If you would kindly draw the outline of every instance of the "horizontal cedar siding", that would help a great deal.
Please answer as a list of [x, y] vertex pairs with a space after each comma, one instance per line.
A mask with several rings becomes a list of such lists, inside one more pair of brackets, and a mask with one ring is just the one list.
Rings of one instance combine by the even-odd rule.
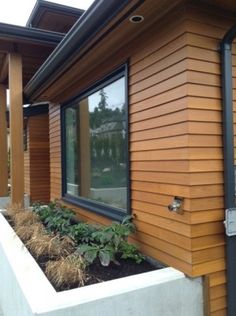
[[189, 172], [188, 124], [187, 91], [186, 87], [187, 79], [187, 65], [186, 60], [187, 56], [185, 28], [185, 24], [183, 12], [179, 12], [175, 17], [175, 23], [170, 23], [171, 16], [164, 19], [168, 21], [167, 31], [163, 34], [164, 28], [151, 27], [156, 33], [146, 32], [151, 35], [139, 42], [138, 49], [130, 57], [129, 97], [130, 127], [131, 175], [132, 202], [131, 207], [136, 219], [137, 231], [135, 241], [146, 254], [158, 259], [168, 265], [173, 266], [191, 275], [192, 271], [191, 240], [191, 231], [190, 227], [191, 213], [188, 204], [184, 206], [185, 210], [184, 215], [180, 216], [169, 212], [167, 207], [172, 201], [174, 196], [182, 196], [188, 200], [190, 194], [189, 185], [190, 181]]
[[[131, 200], [132, 214], [136, 215], [137, 233], [132, 241], [138, 244], [143, 252], [159, 260], [184, 272], [190, 276], [208, 275], [210, 287], [209, 293], [210, 311], [211, 316], [226, 315], [225, 247], [223, 220], [223, 167], [221, 102], [219, 52], [217, 52], [219, 41], [230, 26], [232, 21], [222, 14], [220, 17], [206, 9], [201, 9], [193, 7], [185, 7], [170, 14], [146, 31], [146, 35], [135, 40], [127, 47], [105, 63], [97, 67], [90, 76], [86, 75], [77, 86], [79, 92], [129, 58], [129, 107], [131, 170]], [[59, 106], [50, 105], [50, 144], [51, 169], [51, 198], [61, 198], [61, 177], [60, 118]], [[168, 212], [167, 206], [172, 202], [174, 196], [184, 196], [184, 215], [179, 215]], [[84, 220], [106, 224], [109, 220], [82, 209], [74, 208]]]
[[29, 195], [32, 202], [39, 201], [46, 203], [50, 201], [50, 186], [49, 153], [49, 134], [48, 115], [45, 114], [29, 117], [27, 123], [27, 150], [24, 155], [25, 161], [25, 192]]
[[50, 199], [52, 200], [56, 199], [61, 198], [61, 144], [60, 137], [61, 139], [60, 110], [60, 105], [50, 104], [49, 107], [49, 131], [50, 153], [50, 173], [51, 177], [50, 182], [51, 180], [50, 191]]
[[[225, 261], [225, 236], [223, 224], [224, 216], [223, 185], [222, 114], [220, 57], [218, 50], [220, 42], [228, 29], [232, 26], [233, 22], [232, 18], [222, 12], [215, 12], [206, 7], [201, 9], [199, 7], [191, 6], [187, 8], [187, 31], [188, 57], [187, 61], [188, 93], [189, 125], [189, 135], [193, 141], [189, 145], [193, 144], [203, 154], [207, 148], [208, 152], [201, 156], [195, 157], [190, 161], [191, 179], [191, 197], [190, 204], [194, 205], [193, 215], [198, 211], [201, 215], [201, 223], [192, 226], [192, 231], [196, 230], [206, 239], [213, 236], [211, 231], [205, 232], [206, 219], [210, 219], [214, 235], [215, 242], [208, 244], [208, 254], [205, 259], [201, 264], [196, 264], [193, 268], [196, 274], [204, 273], [205, 274], [209, 273], [209, 313], [213, 316], [226, 316], [227, 303]], [[199, 241], [199, 237], [195, 237], [191, 240], [197, 247], [201, 248]], [[197, 184], [193, 177], [195, 173], [203, 175]], [[207, 192], [207, 200], [203, 204], [202, 197], [202, 192]], [[234, 57], [233, 62], [234, 68], [233, 72], [235, 78], [236, 64], [236, 60]], [[205, 249], [200, 249], [199, 256], [204, 257], [204, 253]], [[217, 258], [213, 255], [217, 250]]]
[[29, 142], [29, 129], [28, 127], [26, 131], [27, 133], [27, 150], [24, 151], [24, 188], [25, 192], [29, 197], [30, 195], [30, 159]]

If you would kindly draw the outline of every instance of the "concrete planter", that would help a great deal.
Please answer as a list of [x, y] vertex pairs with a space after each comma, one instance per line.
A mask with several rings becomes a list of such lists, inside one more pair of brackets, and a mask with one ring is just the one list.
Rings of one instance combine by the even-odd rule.
[[33, 258], [29, 253], [6, 220], [0, 210], [0, 282], [1, 286], [0, 297], [0, 303], [5, 316], [70, 316], [74, 315], [83, 316], [105, 315], [118, 316], [126, 316], [130, 315], [141, 316], [203, 316], [203, 299], [201, 279], [192, 280], [188, 278], [182, 273], [172, 268], [168, 268], [119, 279], [72, 290], [57, 293], [51, 285]]
[[[10, 205], [10, 197], [8, 196], [4, 197], [0, 197], [0, 209], [4, 209], [5, 208], [9, 205]], [[30, 203], [29, 198], [29, 196], [25, 194], [24, 201], [25, 208], [28, 208]]]

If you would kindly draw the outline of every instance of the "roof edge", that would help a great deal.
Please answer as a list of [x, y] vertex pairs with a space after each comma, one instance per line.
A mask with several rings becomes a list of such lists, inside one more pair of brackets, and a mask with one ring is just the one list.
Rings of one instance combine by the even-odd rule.
[[96, 0], [74, 25], [61, 42], [56, 48], [27, 84], [24, 90], [27, 99], [31, 100], [33, 95], [37, 90], [41, 86], [51, 78], [54, 72], [63, 65], [65, 61], [68, 61], [70, 55], [79, 50], [93, 37], [113, 19], [131, 0]]
[[13, 38], [22, 39], [37, 42], [42, 42], [52, 44], [57, 44], [62, 41], [65, 35], [61, 33], [43, 30], [39, 29], [31, 28], [20, 26], [9, 24], [4, 23], [0, 23], [0, 39]]
[[34, 19], [37, 18], [38, 10], [41, 8], [45, 8], [51, 10], [55, 10], [55, 12], [60, 12], [73, 14], [77, 15], [80, 14], [80, 16], [86, 11], [84, 10], [69, 6], [51, 2], [49, 1], [41, 0], [37, 0], [28, 19], [26, 23], [26, 27], [31, 27], [32, 24]]

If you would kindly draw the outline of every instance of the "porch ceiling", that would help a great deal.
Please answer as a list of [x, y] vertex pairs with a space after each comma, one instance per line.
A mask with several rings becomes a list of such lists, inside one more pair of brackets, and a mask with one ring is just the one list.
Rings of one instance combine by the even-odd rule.
[[23, 87], [28, 82], [37, 70], [41, 65], [47, 58], [55, 48], [64, 36], [64, 34], [35, 29], [33, 28], [23, 27], [1, 23], [0, 24], [0, 84], [8, 85], [8, 53], [17, 53], [22, 56], [23, 66]]

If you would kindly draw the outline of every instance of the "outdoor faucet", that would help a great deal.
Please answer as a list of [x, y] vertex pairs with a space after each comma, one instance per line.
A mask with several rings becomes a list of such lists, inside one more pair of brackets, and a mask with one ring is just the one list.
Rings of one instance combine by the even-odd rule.
[[184, 210], [183, 212], [183, 202], [184, 198], [175, 196], [171, 204], [168, 205], [168, 210], [172, 212], [174, 212], [178, 214], [183, 214]]

